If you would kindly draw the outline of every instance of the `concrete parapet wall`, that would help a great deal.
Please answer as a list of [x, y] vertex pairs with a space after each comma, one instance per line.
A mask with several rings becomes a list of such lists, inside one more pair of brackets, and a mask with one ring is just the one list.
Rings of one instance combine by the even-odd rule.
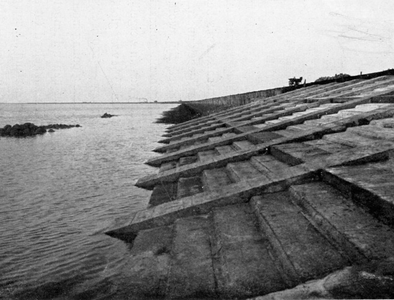
[[264, 90], [250, 92], [232, 95], [210, 98], [201, 100], [191, 101], [186, 102], [188, 106], [197, 111], [201, 114], [205, 115], [225, 109], [238, 106], [249, 103], [257, 99], [262, 99], [280, 94], [295, 89], [292, 87], [279, 87], [281, 88], [276, 88]]

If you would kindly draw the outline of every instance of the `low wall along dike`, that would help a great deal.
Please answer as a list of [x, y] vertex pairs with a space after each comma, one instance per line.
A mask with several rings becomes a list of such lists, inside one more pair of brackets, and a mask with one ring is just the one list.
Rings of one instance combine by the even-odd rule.
[[197, 111], [202, 115], [208, 115], [208, 114], [231, 108], [250, 103], [256, 99], [262, 99], [280, 94], [294, 89], [294, 87], [282, 87], [280, 88], [276, 88], [245, 93], [220, 97], [211, 98], [198, 101], [192, 101], [187, 103], [190, 107]]
[[294, 89], [294, 87], [284, 87], [280, 88], [277, 88], [257, 91], [239, 94], [225, 96], [205, 99], [204, 100], [188, 101], [183, 102], [178, 106], [168, 111], [164, 112], [162, 117], [157, 122], [159, 123], [176, 124], [180, 123], [216, 112], [246, 104], [258, 99], [262, 99], [280, 94]]
[[157, 168], [156, 172], [139, 179], [135, 186], [152, 191], [146, 208], [115, 220], [104, 232], [129, 244], [131, 255], [127, 266], [129, 281], [137, 299], [295, 299], [394, 298], [394, 76], [390, 73], [351, 77], [345, 80], [306, 85], [286, 92], [260, 98], [168, 127], [160, 146], [153, 150], [161, 154], [145, 163]]

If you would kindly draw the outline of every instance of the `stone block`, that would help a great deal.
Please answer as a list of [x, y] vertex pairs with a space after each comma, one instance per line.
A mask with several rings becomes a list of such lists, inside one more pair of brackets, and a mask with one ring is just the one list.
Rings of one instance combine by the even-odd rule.
[[164, 297], [166, 293], [168, 274], [171, 264], [170, 259], [170, 255], [172, 240], [172, 226], [168, 227], [162, 227], [140, 231], [134, 241], [133, 246], [130, 252], [130, 256], [125, 258], [121, 271], [122, 277], [127, 283], [125, 290], [132, 289], [133, 295], [143, 298], [148, 297]]
[[199, 297], [203, 296], [208, 297], [216, 297], [215, 281], [213, 272], [210, 242], [210, 229], [211, 225], [209, 219], [205, 216], [199, 216], [197, 217], [186, 218], [177, 220], [174, 225], [174, 232], [175, 236], [172, 254], [173, 261], [171, 266], [167, 291], [167, 297], [171, 299], [180, 298]]

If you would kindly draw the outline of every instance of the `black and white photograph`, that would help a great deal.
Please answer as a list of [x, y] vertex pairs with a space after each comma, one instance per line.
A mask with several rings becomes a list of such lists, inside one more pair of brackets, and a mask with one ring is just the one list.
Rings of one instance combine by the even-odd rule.
[[394, 299], [394, 0], [0, 0], [0, 300], [99, 300], [240, 299], [257, 300], [326, 299]]

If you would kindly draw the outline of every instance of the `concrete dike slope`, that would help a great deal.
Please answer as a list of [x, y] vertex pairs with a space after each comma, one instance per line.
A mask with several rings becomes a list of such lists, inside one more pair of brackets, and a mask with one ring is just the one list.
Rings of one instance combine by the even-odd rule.
[[394, 298], [394, 76], [387, 75], [369, 79], [355, 79], [344, 82], [309, 86], [236, 107], [169, 127], [160, 147], [153, 150], [163, 155], [151, 159], [145, 163], [158, 168], [158, 172], [139, 179], [136, 186], [152, 191], [147, 209], [133, 212], [126, 218], [116, 220], [105, 233], [132, 244], [130, 264], [126, 266], [136, 298], [195, 299], [221, 299], [344, 298]]
[[295, 86], [295, 85], [276, 88], [255, 91], [205, 99], [199, 100], [183, 101], [185, 102], [179, 101], [180, 105], [168, 111], [164, 112], [162, 117], [157, 120], [158, 123], [177, 124], [197, 118], [201, 116], [205, 116], [210, 114], [219, 112], [257, 101], [263, 101], [267, 98], [292, 91], [302, 88], [320, 85], [325, 85], [331, 83], [338, 83], [360, 79], [371, 79], [388, 75], [394, 75], [394, 69], [389, 69], [387, 70], [373, 73], [363, 74], [352, 76], [345, 74], [337, 74], [331, 77], [322, 77], [313, 82], [305, 83]]
[[210, 98], [201, 100], [180, 102], [181, 104], [163, 113], [162, 117], [157, 120], [158, 123], [177, 124], [185, 122], [199, 117], [208, 115], [213, 113], [253, 102], [257, 99], [261, 100], [262, 99], [280, 94], [295, 89], [295, 87], [284, 87], [280, 88], [277, 88], [244, 93], [219, 97]]

